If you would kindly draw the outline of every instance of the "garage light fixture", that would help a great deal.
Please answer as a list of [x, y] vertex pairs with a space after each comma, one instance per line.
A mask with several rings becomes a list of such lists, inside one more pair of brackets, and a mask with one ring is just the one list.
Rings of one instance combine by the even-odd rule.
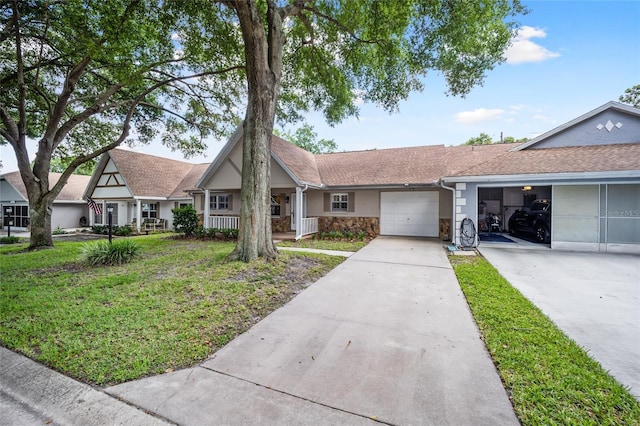
[[532, 186], [523, 186], [522, 191], [530, 191], [532, 190]]

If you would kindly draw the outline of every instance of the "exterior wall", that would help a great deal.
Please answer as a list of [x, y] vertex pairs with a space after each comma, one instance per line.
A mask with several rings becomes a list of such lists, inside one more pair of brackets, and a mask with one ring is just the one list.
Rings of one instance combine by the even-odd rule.
[[25, 198], [10, 184], [6, 180], [2, 179], [0, 182], [0, 203], [8, 203], [12, 201], [15, 202], [26, 202]]
[[[307, 217], [319, 217], [319, 231], [349, 231], [354, 232], [365, 231], [370, 237], [374, 237], [380, 233], [380, 193], [394, 191], [393, 189], [373, 189], [369, 190], [355, 190], [307, 191]], [[324, 193], [353, 192], [355, 196], [354, 212], [333, 212], [324, 210]], [[439, 214], [440, 226], [445, 232], [440, 234], [442, 238], [448, 238], [448, 232], [452, 216], [452, 192], [441, 188], [419, 190], [439, 191]], [[408, 192], [406, 189], [396, 192]]]
[[626, 143], [637, 143], [640, 132], [640, 118], [615, 110], [607, 110], [585, 121], [578, 126], [574, 126], [564, 131], [554, 135], [545, 140], [533, 145], [527, 149], [538, 149], [555, 147], [576, 146], [604, 145]]
[[[229, 156], [220, 166], [216, 172], [206, 185], [206, 189], [217, 191], [224, 190], [231, 188], [241, 188], [242, 148], [242, 144], [238, 143]], [[271, 162], [271, 188], [289, 188], [295, 186], [295, 183], [278, 163], [272, 157]]]
[[59, 203], [54, 203], [52, 210], [52, 216], [51, 220], [52, 230], [54, 230], [58, 227], [64, 229], [80, 227], [80, 218], [84, 216], [89, 224], [89, 210], [86, 203], [63, 204]]
[[282, 216], [280, 217], [272, 217], [271, 222], [272, 220], [272, 232], [289, 232], [291, 229], [291, 216]]
[[[337, 217], [379, 217], [380, 213], [380, 190], [343, 190], [321, 191], [310, 191], [307, 191], [307, 217], [314, 217], [328, 216]], [[352, 212], [338, 212], [324, 211], [324, 193], [353, 192], [355, 195], [355, 210]]]
[[380, 221], [378, 217], [338, 217], [322, 216], [318, 218], [318, 230], [322, 232], [327, 232], [336, 231], [345, 232], [347, 231], [355, 233], [362, 231], [366, 233], [368, 237], [373, 238], [380, 234]]

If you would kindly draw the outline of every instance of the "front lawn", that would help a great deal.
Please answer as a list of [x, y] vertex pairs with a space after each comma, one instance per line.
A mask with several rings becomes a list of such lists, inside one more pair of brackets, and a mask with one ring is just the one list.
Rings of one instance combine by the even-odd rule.
[[640, 404], [595, 361], [581, 348], [556, 327], [544, 314], [513, 287], [482, 257], [451, 256], [451, 261], [459, 281], [487, 347], [497, 367], [514, 406], [516, 413], [523, 425], [550, 425], [555, 424], [578, 425], [640, 425]]
[[130, 264], [112, 267], [88, 267], [78, 263], [83, 242], [58, 242], [54, 248], [24, 253], [25, 244], [0, 247], [0, 344], [85, 382], [105, 386], [194, 365], [204, 359], [343, 261], [340, 257], [283, 251], [276, 262], [225, 262], [225, 258], [234, 248], [234, 243], [170, 239], [160, 235], [133, 238], [140, 247], [140, 255]]
[[283, 241], [278, 243], [277, 246], [288, 247], [295, 247], [328, 250], [335, 250], [340, 251], [355, 252], [367, 245], [367, 241], [330, 240], [302, 239], [297, 241]]

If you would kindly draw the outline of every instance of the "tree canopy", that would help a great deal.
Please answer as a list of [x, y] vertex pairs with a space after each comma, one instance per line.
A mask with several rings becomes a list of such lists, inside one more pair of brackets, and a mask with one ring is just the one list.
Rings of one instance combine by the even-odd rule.
[[628, 104], [633, 106], [636, 108], [640, 108], [640, 84], [639, 84], [625, 90], [624, 94], [619, 97], [620, 102]]
[[471, 138], [464, 143], [464, 145], [481, 145], [501, 143], [521, 143], [525, 142], [529, 140], [528, 138], [523, 138], [517, 139], [512, 136], [506, 136], [496, 141], [492, 140], [491, 136], [483, 132], [479, 136]]
[[304, 123], [300, 128], [296, 129], [293, 133], [289, 132], [281, 132], [274, 129], [274, 134], [281, 137], [291, 143], [305, 150], [315, 154], [331, 153], [336, 151], [338, 147], [334, 140], [324, 139], [317, 139], [318, 136], [311, 125]]

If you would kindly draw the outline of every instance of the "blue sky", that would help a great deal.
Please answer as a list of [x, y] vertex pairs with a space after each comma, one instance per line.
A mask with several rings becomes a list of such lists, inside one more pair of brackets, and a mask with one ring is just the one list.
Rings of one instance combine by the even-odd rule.
[[[308, 114], [307, 121], [314, 127], [319, 138], [332, 139], [337, 143], [339, 151], [361, 150], [424, 145], [459, 145], [483, 132], [498, 140], [501, 133], [518, 138], [532, 138], [619, 97], [628, 88], [640, 83], [640, 1], [525, 1], [531, 12], [520, 18], [521, 30], [506, 54], [508, 60], [488, 73], [483, 86], [474, 88], [466, 98], [447, 97], [443, 78], [434, 72], [425, 78], [425, 91], [411, 95], [409, 100], [401, 103], [399, 113], [390, 114], [372, 105], [362, 105], [359, 118], [350, 118], [332, 128], [325, 124], [321, 114]], [[159, 143], [135, 149], [147, 153], [183, 160], [181, 153], [171, 151]], [[226, 141], [211, 140], [206, 155], [186, 160], [192, 162], [211, 162]], [[8, 147], [1, 147], [0, 152], [4, 166], [1, 173], [17, 170], [13, 151]]]

